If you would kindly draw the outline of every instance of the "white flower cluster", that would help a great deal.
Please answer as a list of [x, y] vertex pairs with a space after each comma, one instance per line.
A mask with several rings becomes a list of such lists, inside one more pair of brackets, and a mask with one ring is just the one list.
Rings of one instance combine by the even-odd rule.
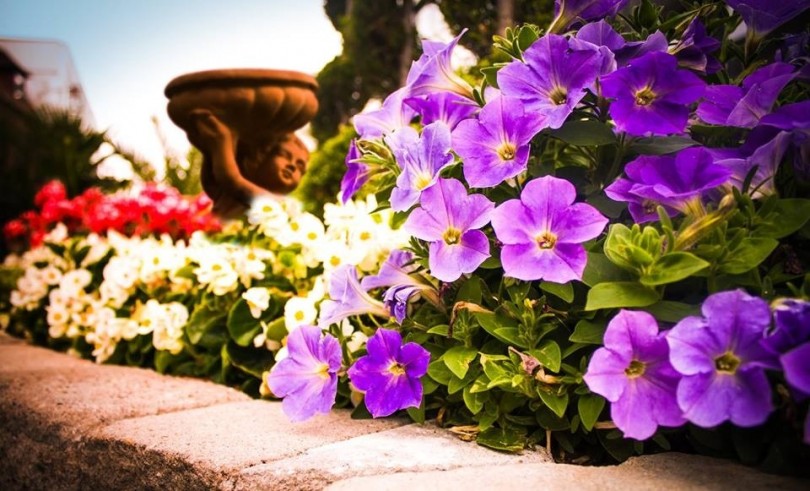
[[[391, 250], [406, 243], [408, 237], [390, 227], [392, 216], [390, 210], [377, 212], [375, 200], [371, 197], [365, 201], [325, 205], [323, 222], [313, 214], [304, 212], [300, 202], [290, 198], [258, 200], [248, 212], [248, 231], [237, 222], [226, 226], [224, 236], [247, 233], [257, 245], [244, 245], [234, 242], [212, 241], [201, 232], [195, 233], [188, 242], [174, 241], [167, 235], [159, 237], [128, 237], [113, 231], [104, 236], [69, 237], [64, 226], [57, 227], [45, 238], [48, 245], [35, 248], [20, 256], [11, 255], [6, 258], [3, 268], [17, 268], [24, 271], [11, 295], [13, 309], [19, 311], [44, 310], [51, 338], [82, 339], [94, 347], [92, 353], [98, 363], [109, 359], [120, 342], [151, 334], [154, 348], [177, 354], [184, 348], [184, 328], [190, 316], [188, 305], [196, 303], [205, 291], [217, 296], [242, 293], [253, 317], [265, 327], [253, 343], [275, 351], [281, 348], [280, 340], [267, 339], [267, 326], [261, 319], [274, 295], [285, 295], [284, 324], [289, 333], [300, 326], [316, 323], [319, 302], [325, 297], [330, 272], [342, 264], [356, 264], [365, 271], [375, 271]], [[296, 293], [290, 296], [260, 284], [269, 274], [283, 276], [296, 286]], [[364, 341], [348, 323], [344, 328], [346, 337], [356, 334], [358, 342]], [[157, 300], [167, 295], [183, 300], [164, 303]]]

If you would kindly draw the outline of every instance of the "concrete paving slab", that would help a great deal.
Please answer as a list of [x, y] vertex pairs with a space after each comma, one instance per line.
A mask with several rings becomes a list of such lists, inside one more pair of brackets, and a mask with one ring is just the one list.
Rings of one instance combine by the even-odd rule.
[[279, 402], [261, 401], [231, 403], [174, 413], [118, 421], [101, 430], [98, 436], [107, 439], [124, 441], [133, 446], [180, 457], [193, 465], [202, 465], [220, 472], [243, 469], [255, 465], [277, 461], [320, 446], [404, 425], [406, 421], [401, 419], [369, 420], [351, 420], [347, 410], [336, 410], [301, 423], [291, 423], [283, 413]]
[[677, 453], [667, 453], [633, 458], [618, 466], [591, 467], [549, 463], [539, 463], [475, 466], [443, 471], [393, 473], [385, 475], [357, 477], [341, 480], [327, 487], [327, 491], [428, 491], [432, 490], [453, 491], [543, 489], [582, 491], [649, 491], [730, 490], [734, 489], [757, 490], [810, 490], [810, 481], [766, 474], [730, 461]]
[[236, 489], [319, 489], [329, 483], [352, 476], [362, 476], [394, 473], [407, 471], [416, 472], [451, 469], [466, 466], [520, 464], [550, 462], [550, 458], [543, 450], [527, 451], [519, 455], [496, 452], [469, 442], [462, 441], [448, 431], [430, 423], [409, 425], [311, 449], [295, 457], [243, 470], [236, 485]]

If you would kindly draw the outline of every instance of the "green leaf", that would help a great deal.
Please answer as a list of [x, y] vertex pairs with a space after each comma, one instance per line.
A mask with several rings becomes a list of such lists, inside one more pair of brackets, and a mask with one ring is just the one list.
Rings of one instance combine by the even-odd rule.
[[417, 423], [425, 423], [425, 411], [424, 398], [418, 408], [411, 407], [407, 408], [407, 413], [412, 420]]
[[606, 329], [606, 324], [603, 322], [595, 322], [583, 319], [576, 324], [574, 331], [569, 338], [569, 341], [576, 343], [595, 344], [602, 344], [604, 333]]
[[437, 382], [441, 384], [446, 386], [449, 382], [453, 375], [443, 360], [437, 360], [430, 363], [427, 372], [428, 376]]
[[213, 309], [210, 305], [202, 303], [197, 305], [193, 311], [185, 328], [186, 333], [190, 341], [193, 345], [197, 345], [205, 334], [211, 330], [217, 325], [224, 321], [226, 314], [222, 312]]
[[649, 306], [644, 309], [655, 317], [658, 321], [676, 323], [686, 317], [697, 315], [701, 312], [699, 306], [692, 305], [678, 302], [663, 300]]
[[523, 450], [525, 446], [525, 435], [511, 429], [505, 428], [491, 427], [479, 433], [477, 440], [477, 444], [500, 451], [513, 452], [518, 452]]
[[757, 236], [767, 237], [778, 239], [789, 235], [800, 229], [810, 218], [810, 200], [804, 199], [779, 199], [776, 204], [772, 213], [765, 222], [756, 227], [753, 232]]
[[639, 138], [631, 145], [630, 150], [642, 154], [662, 155], [676, 152], [686, 148], [698, 145], [698, 143], [690, 138], [679, 136], [670, 136], [668, 137], [655, 137]]
[[441, 324], [433, 327], [426, 332], [430, 334], [435, 334], [446, 337], [449, 335], [449, 325], [445, 324]]
[[539, 34], [531, 26], [526, 25], [519, 27], [516, 37], [516, 41], [518, 48], [522, 51], [524, 51], [530, 46], [539, 38]]
[[228, 314], [227, 325], [228, 331], [234, 341], [240, 346], [248, 346], [252, 344], [253, 340], [261, 331], [262, 327], [259, 321], [252, 316], [246, 300], [241, 297], [232, 307]]
[[767, 258], [779, 244], [777, 240], [769, 238], [757, 237], [748, 237], [741, 240], [739, 244], [732, 250], [728, 252], [719, 267], [720, 271], [730, 274], [741, 274], [755, 268]]
[[592, 287], [600, 283], [608, 281], [623, 281], [632, 279], [632, 276], [625, 270], [621, 268], [608, 259], [605, 254], [592, 252], [588, 252], [588, 261], [582, 277], [582, 282], [588, 286]]
[[559, 346], [556, 342], [549, 340], [543, 342], [541, 346], [536, 349], [529, 350], [525, 353], [537, 359], [544, 367], [554, 372], [559, 372], [561, 363], [561, 351]]
[[485, 403], [490, 397], [489, 393], [483, 392], [472, 392], [472, 386], [468, 386], [463, 389], [463, 399], [465, 404], [472, 414], [474, 415], [480, 412], [483, 408]]
[[653, 289], [636, 282], [606, 282], [595, 285], [588, 293], [585, 310], [594, 310], [612, 308], [635, 307], [645, 307], [659, 301], [659, 294]]
[[272, 367], [273, 363], [273, 356], [271, 352], [265, 349], [259, 349], [251, 347], [243, 347], [229, 341], [226, 346], [228, 356], [232, 365], [249, 374], [261, 380], [262, 375]]
[[558, 129], [549, 131], [550, 135], [560, 139], [570, 144], [580, 146], [597, 146], [611, 144], [616, 142], [616, 138], [612, 128], [605, 124], [597, 121], [590, 120], [586, 121], [567, 121], [563, 126]]
[[490, 312], [478, 312], [474, 314], [483, 329], [500, 341], [506, 344], [516, 346], [525, 349], [530, 348], [527, 344], [519, 335], [519, 331], [517, 327], [516, 321], [508, 317]]
[[605, 399], [599, 395], [591, 394], [580, 396], [578, 403], [578, 411], [582, 424], [589, 432], [593, 427], [602, 411], [605, 405]]
[[654, 286], [677, 282], [690, 276], [710, 266], [710, 263], [688, 252], [671, 252], [660, 257], [653, 264], [640, 278], [641, 283], [648, 286]]
[[444, 353], [441, 358], [449, 369], [454, 375], [460, 379], [464, 378], [469, 368], [470, 364], [476, 357], [478, 352], [476, 349], [463, 346], [454, 346]]
[[569, 282], [563, 284], [546, 281], [542, 281], [540, 285], [540, 289], [558, 297], [568, 303], [572, 302], [574, 298], [574, 293], [572, 284]]
[[539, 389], [538, 393], [541, 399], [546, 406], [554, 412], [554, 414], [561, 418], [565, 415], [569, 400], [568, 394], [559, 395], [544, 391]]
[[480, 68], [480, 71], [486, 80], [487, 84], [493, 87], [498, 88], [497, 79], [497, 73], [500, 68], [499, 66], [492, 66], [488, 67]]

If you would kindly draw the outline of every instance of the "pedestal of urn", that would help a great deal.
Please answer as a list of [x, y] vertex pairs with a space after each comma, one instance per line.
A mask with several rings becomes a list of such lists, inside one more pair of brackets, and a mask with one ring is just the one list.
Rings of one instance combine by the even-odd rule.
[[227, 69], [190, 73], [175, 78], [166, 86], [165, 93], [169, 100], [167, 108], [170, 119], [186, 132], [190, 142], [203, 153], [204, 159], [201, 174], [203, 188], [214, 202], [214, 210], [220, 217], [236, 217], [245, 211], [256, 196], [263, 194], [286, 194], [294, 189], [305, 170], [308, 154], [306, 147], [293, 133], [312, 119], [317, 111], [317, 84], [314, 78], [305, 74], [291, 71], [259, 69]]

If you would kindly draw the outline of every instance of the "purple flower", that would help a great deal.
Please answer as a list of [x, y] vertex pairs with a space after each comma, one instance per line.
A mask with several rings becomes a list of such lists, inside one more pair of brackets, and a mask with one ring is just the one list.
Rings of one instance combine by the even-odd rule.
[[605, 75], [616, 70], [617, 66], [615, 53], [625, 46], [626, 42], [622, 36], [616, 32], [604, 19], [599, 21], [587, 24], [581, 28], [579, 30], [574, 38], [570, 40], [571, 47], [581, 50], [588, 49], [597, 50], [601, 60], [599, 75]]
[[659, 333], [658, 324], [652, 315], [641, 311], [621, 310], [608, 324], [604, 337], [604, 347], [598, 349], [592, 356], [584, 379], [590, 390], [605, 397], [611, 404], [611, 418], [618, 428], [628, 437], [640, 440], [646, 439], [654, 434], [658, 426], [680, 426], [686, 422], [677, 404], [675, 393], [680, 376], [674, 369], [668, 359], [669, 349], [664, 333]]
[[615, 50], [616, 60], [619, 67], [627, 66], [631, 62], [647, 53], [656, 52], [667, 53], [669, 46], [669, 42], [664, 34], [658, 30], [651, 34], [643, 41], [627, 42], [622, 48]]
[[628, 202], [631, 215], [636, 223], [658, 220], [657, 205], [663, 205], [673, 217], [676, 209], [682, 211], [688, 201], [700, 197], [707, 191], [722, 185], [728, 181], [732, 172], [725, 167], [714, 163], [712, 156], [704, 147], [693, 147], [682, 150], [675, 155], [655, 156], [641, 156], [626, 165], [625, 170], [627, 178], [620, 178], [605, 189], [606, 195], [616, 201]]
[[341, 365], [341, 350], [337, 339], [328, 334], [323, 335], [319, 328], [311, 326], [303, 326], [291, 332], [287, 338], [288, 356], [275, 365], [267, 378], [268, 385], [273, 394], [283, 398], [282, 408], [285, 414], [293, 421], [303, 421], [319, 413], [328, 413], [335, 402], [337, 390], [337, 373]]
[[423, 55], [416, 61], [412, 65], [406, 79], [406, 89], [409, 97], [422, 96], [444, 91], [454, 93], [472, 100], [472, 87], [454, 72], [451, 66], [452, 53], [460, 38], [466, 31], [466, 29], [447, 44], [437, 42], [423, 41]]
[[670, 53], [675, 55], [678, 60], [680, 66], [705, 73], [711, 74], [720, 70], [722, 66], [718, 60], [709, 54], [718, 49], [722, 45], [719, 41], [707, 35], [705, 27], [696, 16], [684, 32], [680, 41], [672, 49]]
[[454, 158], [450, 151], [451, 143], [451, 136], [448, 127], [443, 123], [438, 121], [424, 127], [421, 136], [412, 127], [404, 127], [389, 135], [385, 140], [402, 171], [397, 179], [396, 185], [391, 194], [391, 208], [395, 211], [405, 211], [418, 202], [423, 191], [429, 188], [435, 184], [441, 170], [452, 163]]
[[423, 298], [440, 308], [442, 308], [438, 290], [423, 277], [415, 273], [419, 266], [413, 262], [413, 253], [396, 249], [391, 251], [388, 258], [381, 266], [378, 274], [364, 277], [361, 283], [362, 287], [367, 290], [386, 286], [390, 287], [384, 295], [383, 303], [396, 320], [401, 324], [407, 315], [409, 302]]
[[763, 368], [776, 368], [774, 357], [763, 348], [761, 341], [770, 324], [770, 311], [767, 303], [740, 290], [713, 293], [704, 302], [702, 308], [703, 317], [690, 316], [680, 321], [667, 335], [672, 365], [683, 377], [679, 383], [677, 393], [678, 403], [688, 420], [701, 427], [712, 427], [729, 420], [737, 426], [748, 427], [763, 423], [773, 409], [770, 396], [771, 389]]
[[358, 359], [348, 371], [349, 378], [356, 389], [365, 392], [365, 405], [374, 418], [385, 417], [399, 410], [411, 407], [418, 407], [421, 403], [423, 390], [420, 378], [426, 374], [430, 358], [429, 352], [413, 341], [403, 345], [401, 335], [395, 330], [380, 329], [367, 341], [367, 350], [368, 354]]
[[562, 32], [573, 23], [576, 21], [586, 21], [615, 16], [630, 0], [555, 0], [555, 7], [554, 9], [555, 17], [547, 32]]
[[771, 126], [784, 130], [805, 129], [810, 128], [810, 100], [806, 100], [782, 106], [765, 116], [760, 120], [760, 124]]
[[781, 301], [774, 309], [775, 331], [764, 339], [763, 344], [768, 351], [778, 356], [788, 384], [795, 390], [801, 399], [810, 397], [810, 364], [807, 360], [810, 355], [810, 302], [797, 299], [787, 299]]
[[779, 132], [772, 138], [754, 149], [749, 155], [745, 155], [745, 150], [756, 144], [752, 142], [761, 142], [760, 135], [767, 135], [772, 132], [763, 130], [750, 133], [748, 137], [752, 144], [747, 143], [740, 150], [739, 154], [730, 158], [718, 159], [716, 163], [729, 169], [731, 173], [730, 184], [740, 189], [749, 173], [756, 167], [754, 175], [751, 181], [751, 190], [754, 190], [753, 196], [757, 198], [774, 193], [775, 191], [774, 177], [790, 143], [791, 138], [790, 132]]
[[527, 281], [540, 279], [560, 283], [581, 279], [587, 260], [586, 252], [581, 243], [598, 236], [609, 221], [589, 204], [575, 203], [576, 191], [573, 185], [565, 180], [549, 176], [530, 181], [523, 190], [520, 198], [507, 201], [493, 211], [492, 223], [496, 236], [503, 244], [501, 259], [504, 275]]
[[368, 165], [358, 161], [360, 155], [356, 145], [356, 140], [352, 140], [346, 157], [345, 162], [347, 168], [341, 181], [340, 188], [340, 197], [342, 204], [348, 202], [354, 195], [368, 180], [370, 171]]
[[452, 130], [460, 122], [470, 117], [477, 112], [480, 108], [475, 102], [467, 98], [451, 92], [437, 92], [421, 97], [413, 97], [404, 101], [421, 115], [421, 124], [427, 125], [437, 121], [442, 121]]
[[758, 124], [760, 119], [771, 111], [773, 105], [784, 86], [794, 78], [796, 74], [792, 65], [785, 63], [777, 62], [763, 67], [755, 71], [744, 79], [741, 87], [730, 85], [713, 85], [706, 88], [704, 99], [697, 108], [697, 116], [706, 123], [719, 125], [752, 128]]
[[726, 0], [727, 4], [739, 14], [745, 22], [751, 36], [756, 39], [760, 39], [783, 24], [797, 16], [810, 6], [807, 0], [782, 0], [775, 2], [768, 0]]
[[538, 131], [547, 127], [558, 129], [585, 95], [585, 89], [593, 84], [601, 68], [601, 57], [593, 49], [576, 49], [565, 37], [557, 35], [546, 35], [534, 42], [524, 53], [525, 62], [513, 61], [497, 72], [498, 83], [503, 95], [518, 98], [524, 102], [526, 112], [534, 115], [538, 120], [534, 130]]
[[536, 132], [533, 122], [537, 116], [533, 114], [524, 112], [523, 103], [518, 99], [500, 96], [485, 105], [477, 119], [463, 120], [452, 133], [453, 148], [463, 161], [463, 171], [466, 180], [471, 187], [483, 188], [496, 186], [505, 180], [516, 176], [526, 169], [530, 150], [529, 144]]
[[683, 132], [686, 126], [689, 110], [688, 105], [698, 100], [703, 92], [705, 84], [698, 76], [686, 70], [679, 70], [674, 56], [660, 52], [651, 52], [633, 61], [625, 67], [602, 78], [602, 91], [604, 96], [613, 98], [609, 111], [616, 124], [618, 130], [634, 135], [663, 135]]
[[490, 200], [479, 194], [468, 195], [464, 185], [456, 179], [439, 179], [436, 185], [422, 193], [421, 207], [413, 210], [404, 224], [405, 230], [416, 238], [429, 242], [429, 267], [432, 275], [443, 282], [456, 281], [462, 274], [474, 272], [490, 255], [488, 237], [479, 229], [488, 223], [494, 206]]
[[370, 139], [382, 137], [389, 134], [398, 129], [403, 128], [408, 126], [416, 114], [414, 110], [403, 102], [407, 94], [407, 90], [403, 88], [390, 94], [383, 103], [380, 109], [377, 110], [355, 115], [353, 121], [356, 131], [361, 139]]
[[368, 314], [376, 315], [385, 318], [390, 317], [388, 311], [381, 302], [372, 298], [361, 285], [357, 277], [357, 271], [354, 265], [347, 264], [339, 267], [330, 274], [329, 299], [323, 300], [320, 306], [319, 326], [325, 328], [350, 316]]

